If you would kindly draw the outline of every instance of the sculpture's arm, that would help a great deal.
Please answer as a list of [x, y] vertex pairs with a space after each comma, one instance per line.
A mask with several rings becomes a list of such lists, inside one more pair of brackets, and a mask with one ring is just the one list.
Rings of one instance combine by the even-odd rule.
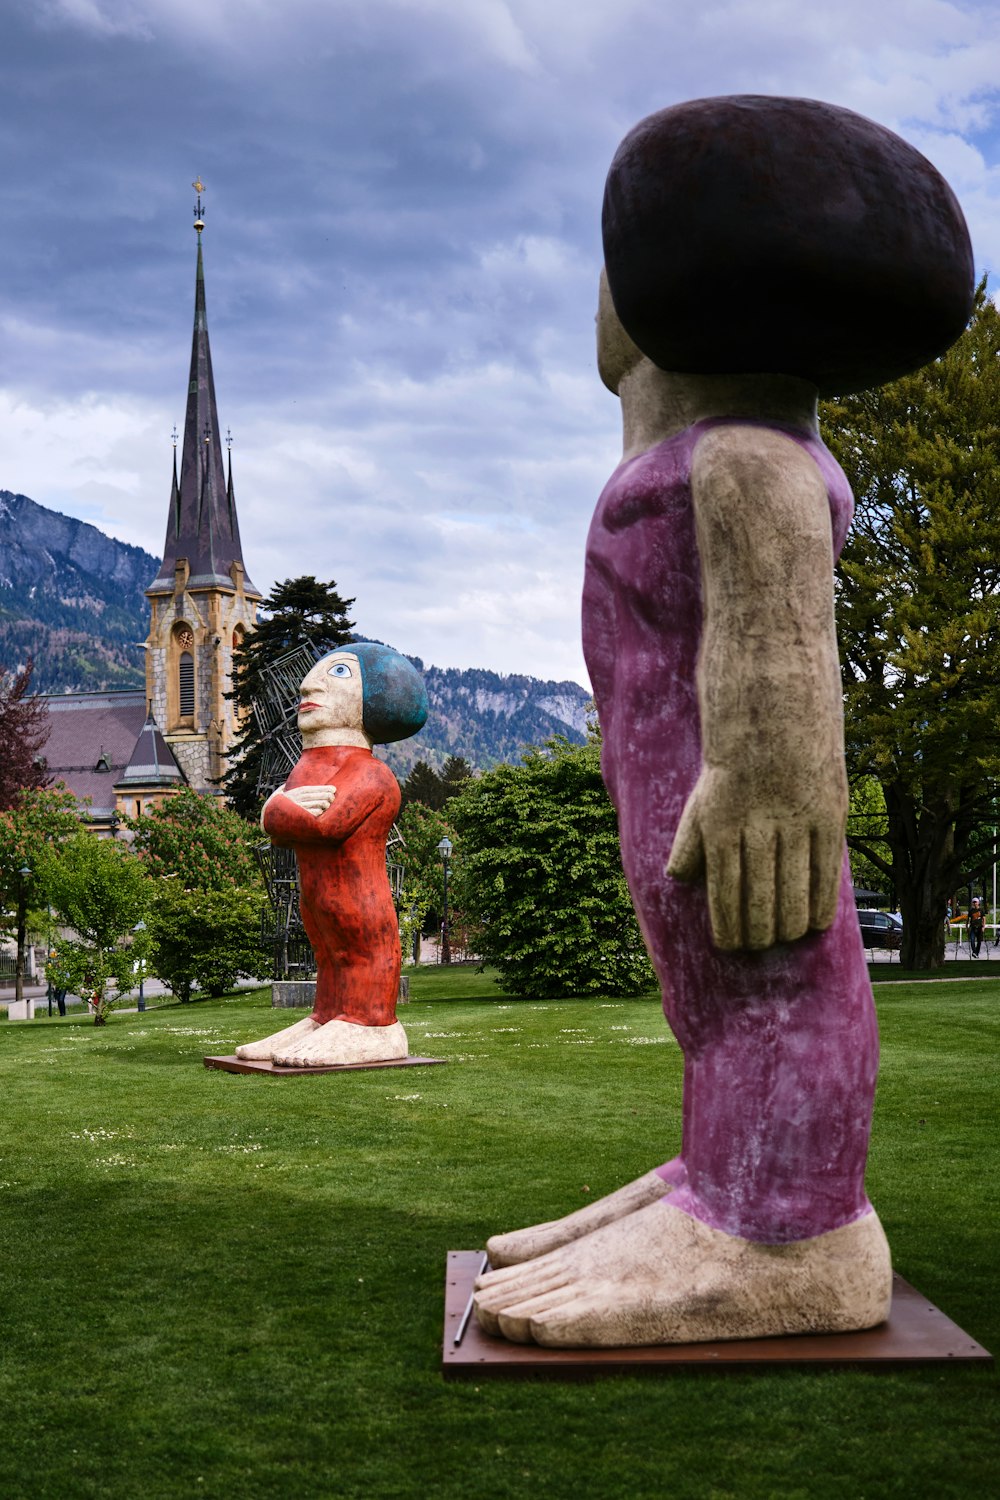
[[301, 787], [290, 792], [278, 791], [266, 802], [262, 818], [265, 830], [274, 841], [281, 843], [343, 841], [356, 831], [387, 798], [395, 798], [398, 807], [398, 786], [390, 771], [373, 759], [361, 772], [348, 770], [338, 773], [337, 787]]
[[830, 926], [836, 912], [848, 799], [844, 761], [842, 701], [833, 610], [833, 553], [827, 490], [814, 461], [791, 439], [766, 428], [738, 426], [714, 428], [698, 442], [691, 471], [705, 615], [698, 678], [703, 760], [701, 773], [685, 808], [669, 859], [668, 874], [689, 881], [705, 877], [713, 938], [721, 949], [763, 949]]
[[325, 811], [336, 794], [336, 788], [332, 785], [308, 785], [287, 791], [285, 783], [268, 797], [261, 810], [260, 823], [263, 830], [267, 831], [266, 817], [274, 799], [278, 797], [286, 797], [313, 815], [318, 816]]

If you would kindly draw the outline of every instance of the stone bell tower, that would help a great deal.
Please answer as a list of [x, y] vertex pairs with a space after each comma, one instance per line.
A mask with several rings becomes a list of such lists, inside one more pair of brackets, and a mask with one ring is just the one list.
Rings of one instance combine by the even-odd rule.
[[163, 560], [159, 573], [146, 592], [152, 606], [146, 656], [146, 694], [154, 717], [191, 786], [219, 793], [215, 783], [226, 769], [226, 756], [238, 731], [234, 708], [223, 696], [230, 688], [233, 648], [253, 626], [261, 596], [244, 571], [232, 478], [231, 450], [224, 468], [208, 335], [202, 245], [204, 184], [198, 179], [193, 185], [198, 194], [194, 225], [198, 239], [193, 340], [179, 479], [175, 433], [173, 475]]

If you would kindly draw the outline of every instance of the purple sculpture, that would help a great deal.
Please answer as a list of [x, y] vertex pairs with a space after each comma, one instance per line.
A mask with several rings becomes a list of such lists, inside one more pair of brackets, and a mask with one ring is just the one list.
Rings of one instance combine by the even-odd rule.
[[479, 1281], [476, 1316], [489, 1331], [550, 1345], [634, 1345], [867, 1328], [887, 1316], [892, 1282], [888, 1246], [863, 1185], [879, 1046], [843, 837], [848, 802], [831, 573], [851, 520], [851, 491], [816, 428], [816, 390], [859, 388], [900, 374], [938, 353], [960, 333], [972, 307], [972, 260], [963, 218], [948, 187], [924, 158], [873, 122], [816, 101], [755, 98], [694, 101], [646, 119], [622, 142], [607, 179], [604, 225], [607, 268], [598, 317], [598, 367], [622, 402], [625, 456], [603, 492], [589, 533], [584, 594], [584, 644], [602, 725], [604, 778], [618, 813], [625, 873], [685, 1064], [682, 1155], [583, 1211], [488, 1242], [494, 1270]]

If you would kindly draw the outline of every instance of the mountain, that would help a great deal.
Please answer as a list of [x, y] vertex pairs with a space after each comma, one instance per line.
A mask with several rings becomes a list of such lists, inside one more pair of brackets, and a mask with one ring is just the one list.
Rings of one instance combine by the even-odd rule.
[[0, 662], [11, 667], [34, 657], [33, 689], [39, 692], [90, 691], [142, 687], [146, 678], [141, 644], [148, 633], [149, 608], [143, 591], [156, 576], [159, 561], [142, 549], [111, 539], [94, 526], [47, 509], [23, 495], [0, 490]]
[[[157, 575], [160, 561], [141, 549], [112, 539], [93, 526], [48, 509], [22, 495], [0, 490], [0, 664], [12, 668], [32, 656], [35, 662], [34, 691], [56, 693], [142, 687], [145, 680], [142, 648], [148, 632], [149, 608], [143, 591]], [[430, 702], [429, 720], [417, 738], [387, 748], [385, 758], [401, 778], [421, 758], [440, 770], [449, 756], [462, 756], [475, 768], [485, 768], [502, 760], [518, 760], [525, 745], [540, 744], [556, 733], [583, 742], [589, 694], [577, 683], [544, 681], [523, 675], [501, 675], [485, 669], [441, 669], [411, 658], [424, 675]]]
[[412, 739], [388, 747], [381, 753], [401, 779], [420, 758], [440, 770], [449, 756], [463, 756], [473, 768], [486, 768], [500, 761], [519, 761], [524, 746], [540, 744], [558, 733], [577, 743], [584, 742], [590, 695], [575, 682], [542, 681], [525, 675], [501, 675], [486, 669], [443, 669], [426, 665], [414, 656], [411, 660], [423, 674], [431, 707], [426, 726]]

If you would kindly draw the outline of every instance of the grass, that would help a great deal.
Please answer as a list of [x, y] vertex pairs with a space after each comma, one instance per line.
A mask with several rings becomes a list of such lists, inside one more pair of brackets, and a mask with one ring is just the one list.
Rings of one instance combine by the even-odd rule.
[[[571, 1209], [671, 1155], [679, 1144], [680, 1058], [653, 1000], [528, 1003], [505, 999], [488, 975], [418, 970], [404, 1018], [414, 1051], [448, 1057], [450, 1066], [277, 1080], [208, 1072], [200, 1060], [275, 1027], [265, 994], [114, 1016], [104, 1030], [76, 1017], [0, 1027], [5, 1136], [0, 1147], [1, 1495], [7, 1500], [91, 1497], [402, 1497], [599, 1500], [969, 1496], [996, 1492], [997, 1375], [955, 1366], [885, 1371], [704, 1372], [590, 1382], [444, 1383], [439, 1372], [445, 1251], [481, 1246], [488, 1232]], [[901, 1272], [983, 1344], [1000, 1352], [1000, 1311], [996, 1304], [1000, 985], [989, 981], [879, 987], [883, 1057], [869, 1179]]]

